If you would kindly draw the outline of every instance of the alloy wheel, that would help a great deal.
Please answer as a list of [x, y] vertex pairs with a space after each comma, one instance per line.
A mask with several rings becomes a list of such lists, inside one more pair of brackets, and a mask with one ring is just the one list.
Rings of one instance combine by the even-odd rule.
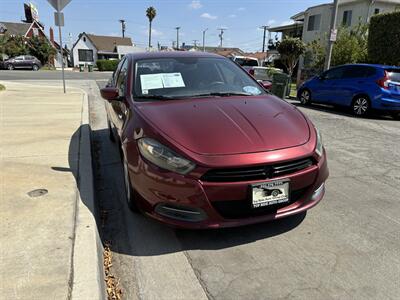
[[33, 68], [32, 66], [33, 71], [38, 71], [38, 69], [39, 69], [37, 65], [33, 65]]
[[301, 104], [305, 105], [310, 103], [310, 92], [307, 90], [303, 90], [300, 95], [300, 100]]
[[7, 66], [8, 70], [14, 70], [14, 66], [10, 64]]
[[356, 99], [353, 104], [353, 111], [355, 115], [362, 116], [367, 114], [369, 107], [369, 103], [367, 99], [363, 97], [360, 97]]

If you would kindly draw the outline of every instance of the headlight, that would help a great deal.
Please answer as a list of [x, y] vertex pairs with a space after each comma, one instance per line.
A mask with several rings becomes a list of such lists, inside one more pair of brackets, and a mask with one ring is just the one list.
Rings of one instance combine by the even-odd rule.
[[322, 156], [323, 151], [323, 147], [322, 138], [321, 134], [317, 128], [316, 130], [317, 140], [315, 152], [320, 156]]
[[195, 164], [177, 154], [172, 150], [153, 139], [147, 138], [142, 138], [138, 140], [138, 144], [139, 150], [142, 156], [157, 166], [164, 169], [181, 174], [187, 174], [195, 168]]

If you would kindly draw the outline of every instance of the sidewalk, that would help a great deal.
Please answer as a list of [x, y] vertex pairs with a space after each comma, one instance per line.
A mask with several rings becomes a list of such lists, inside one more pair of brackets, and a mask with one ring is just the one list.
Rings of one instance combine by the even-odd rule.
[[47, 87], [11, 82], [0, 82], [6, 86], [6, 91], [0, 92], [0, 222], [2, 233], [0, 239], [1, 248], [0, 259], [0, 295], [6, 299], [102, 299], [103, 293], [101, 247], [98, 236], [94, 215], [92, 175], [90, 148], [90, 129], [88, 123], [87, 97], [82, 90], [69, 88], [65, 96], [59, 87]]

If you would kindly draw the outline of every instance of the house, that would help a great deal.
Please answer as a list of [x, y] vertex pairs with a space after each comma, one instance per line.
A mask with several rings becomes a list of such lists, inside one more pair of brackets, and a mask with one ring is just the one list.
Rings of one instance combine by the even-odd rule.
[[[310, 7], [303, 11], [291, 17], [293, 23], [285, 25], [269, 28], [269, 32], [278, 32], [282, 33], [282, 37], [297, 37], [302, 39], [306, 44], [315, 40], [319, 40], [324, 43], [327, 41], [330, 29], [333, 9], [333, 2]], [[336, 28], [343, 26], [351, 28], [360, 24], [364, 24], [369, 22], [370, 17], [376, 14], [390, 12], [400, 8], [400, 0], [339, 0], [339, 5], [337, 15]]]
[[[120, 59], [124, 55], [129, 52], [133, 52], [134, 50], [131, 38], [126, 38], [111, 36], [102, 36], [98, 35], [90, 34], [84, 32], [79, 35], [78, 39], [73, 46], [71, 51], [72, 53], [73, 66], [77, 67], [81, 64], [95, 64], [98, 59]], [[122, 48], [119, 46], [124, 46]]]
[[43, 30], [45, 29], [42, 26], [39, 22], [32, 20], [34, 21], [30, 23], [20, 22], [6, 22], [0, 21], [0, 36], [3, 35], [18, 36], [22, 36], [26, 38], [30, 38], [34, 36], [45, 37], [46, 39], [46, 36]]

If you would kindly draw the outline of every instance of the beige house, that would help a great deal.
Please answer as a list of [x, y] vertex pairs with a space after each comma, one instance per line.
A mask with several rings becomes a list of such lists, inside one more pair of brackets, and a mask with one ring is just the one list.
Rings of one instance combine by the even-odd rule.
[[[306, 10], [291, 17], [293, 23], [288, 25], [273, 27], [269, 29], [272, 32], [281, 32], [283, 37], [287, 36], [300, 38], [306, 43], [320, 39], [323, 43], [328, 37], [328, 33], [330, 29], [333, 7], [333, 3], [328, 3], [307, 8]], [[360, 23], [366, 23], [369, 21], [370, 17], [376, 14], [390, 12], [400, 9], [400, 0], [339, 0], [339, 5], [337, 17], [336, 27], [344, 26], [352, 28]]]

